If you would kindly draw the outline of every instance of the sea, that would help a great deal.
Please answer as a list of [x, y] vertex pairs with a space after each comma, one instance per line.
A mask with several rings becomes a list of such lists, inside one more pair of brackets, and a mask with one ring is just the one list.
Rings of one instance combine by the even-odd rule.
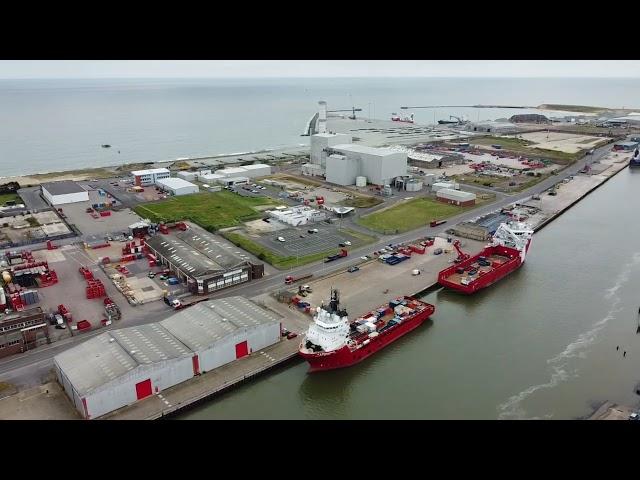
[[[187, 157], [199, 157], [262, 151], [307, 145], [308, 137], [301, 136], [309, 120], [316, 111], [319, 99], [327, 101], [329, 110], [348, 110], [358, 108], [357, 116], [388, 120], [392, 113], [413, 113], [418, 124], [432, 124], [451, 115], [464, 116], [472, 121], [493, 120], [533, 110], [453, 108], [438, 108], [401, 110], [401, 106], [466, 105], [479, 104], [537, 106], [544, 103], [595, 105], [617, 108], [633, 106], [640, 96], [640, 81], [625, 78], [266, 78], [238, 79], [58, 79], [0, 80], [0, 177], [107, 166], [137, 162], [167, 161]], [[113, 148], [101, 148], [107, 143]]]

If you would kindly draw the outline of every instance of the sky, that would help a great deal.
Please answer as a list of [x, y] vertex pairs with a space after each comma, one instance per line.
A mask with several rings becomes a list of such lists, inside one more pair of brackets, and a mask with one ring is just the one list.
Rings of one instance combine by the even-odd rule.
[[0, 78], [7, 79], [39, 78], [195, 78], [326, 77], [640, 77], [640, 60], [513, 60], [287, 60], [62, 60], [0, 60]]

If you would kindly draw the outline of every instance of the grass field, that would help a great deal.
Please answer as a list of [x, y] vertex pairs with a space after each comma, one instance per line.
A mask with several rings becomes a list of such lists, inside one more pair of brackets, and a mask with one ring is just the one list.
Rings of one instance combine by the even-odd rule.
[[[276, 254], [271, 250], [238, 233], [232, 232], [227, 232], [222, 235], [239, 247], [253, 254], [264, 261], [279, 269], [284, 269], [303, 265], [321, 260], [331, 253], [335, 253], [335, 248], [327, 251], [315, 253], [310, 255], [297, 257], [295, 256], [284, 256]], [[345, 232], [354, 237], [358, 238], [359, 241], [354, 243], [351, 248], [354, 248], [375, 242], [376, 238], [353, 230], [344, 229]]]
[[8, 193], [6, 194], [0, 194], [0, 206], [2, 206], [8, 201], [14, 201], [17, 203], [22, 203], [22, 200], [18, 194], [14, 193]]
[[133, 209], [137, 214], [154, 222], [166, 221], [191, 220], [209, 231], [215, 231], [222, 228], [237, 226], [244, 221], [260, 218], [261, 213], [252, 207], [263, 205], [274, 204], [270, 199], [265, 198], [245, 197], [224, 190], [219, 192], [212, 193], [208, 192], [175, 197], [165, 200], [137, 206]]
[[569, 153], [557, 151], [541, 149], [537, 148], [526, 140], [513, 138], [488, 136], [488, 137], [473, 138], [470, 142], [474, 144], [490, 146], [494, 144], [498, 144], [502, 146], [504, 150], [531, 156], [545, 157], [559, 164], [567, 165], [582, 157], [582, 153]]
[[444, 204], [432, 199], [423, 197], [401, 202], [392, 207], [360, 218], [358, 223], [374, 231], [387, 234], [400, 233], [426, 226], [430, 221], [444, 219], [456, 215], [474, 207], [461, 207], [453, 205]]
[[355, 198], [343, 200], [340, 204], [347, 207], [368, 208], [381, 204], [383, 201], [382, 199], [370, 196], [356, 196]]

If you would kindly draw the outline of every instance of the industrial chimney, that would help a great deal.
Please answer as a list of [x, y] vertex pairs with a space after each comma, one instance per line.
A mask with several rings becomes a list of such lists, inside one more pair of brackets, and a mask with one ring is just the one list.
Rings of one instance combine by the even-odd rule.
[[319, 112], [318, 123], [317, 133], [326, 133], [327, 108], [327, 105], [325, 101], [318, 101], [319, 108]]

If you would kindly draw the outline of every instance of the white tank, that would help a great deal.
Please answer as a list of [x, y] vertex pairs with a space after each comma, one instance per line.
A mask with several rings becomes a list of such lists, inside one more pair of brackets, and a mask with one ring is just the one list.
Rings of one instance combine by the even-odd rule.
[[4, 289], [0, 288], [0, 305], [6, 305], [6, 298], [5, 294]]
[[366, 187], [367, 183], [367, 178], [364, 176], [357, 176], [356, 179], [356, 186], [359, 187]]
[[406, 191], [415, 192], [422, 190], [423, 186], [423, 182], [420, 180], [411, 180], [406, 182]]

